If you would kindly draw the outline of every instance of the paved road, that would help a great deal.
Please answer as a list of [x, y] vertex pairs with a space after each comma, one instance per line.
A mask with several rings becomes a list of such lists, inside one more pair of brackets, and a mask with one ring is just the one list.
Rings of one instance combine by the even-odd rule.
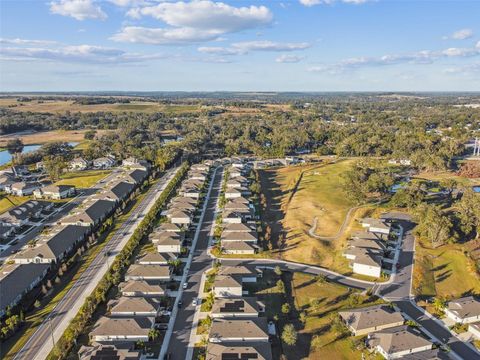
[[[43, 322], [23, 347], [17, 354], [14, 359], [35, 360], [45, 359], [53, 347], [52, 343], [59, 339], [68, 325], [71, 319], [75, 316], [87, 297], [94, 289], [109, 267], [117, 253], [121, 250], [128, 240], [130, 236], [142, 219], [141, 214], [146, 214], [160, 195], [162, 191], [179, 168], [175, 168], [170, 170], [153, 186], [127, 219], [108, 241], [102, 252], [98, 254], [89, 266], [82, 274], [63, 298], [56, 306], [47, 318]], [[110, 254], [107, 258], [104, 254]]]
[[189, 341], [195, 310], [192, 304], [193, 299], [198, 296], [200, 289], [201, 278], [204, 271], [212, 267], [213, 260], [207, 253], [210, 232], [214, 223], [216, 202], [221, 189], [221, 172], [219, 168], [213, 180], [213, 184], [211, 193], [207, 203], [203, 222], [199, 224], [200, 228], [199, 235], [188, 274], [187, 273], [188, 287], [183, 292], [182, 299], [183, 303], [183, 307], [177, 314], [173, 328], [172, 336], [168, 345], [167, 353], [171, 353], [171, 360], [184, 360], [187, 354]]

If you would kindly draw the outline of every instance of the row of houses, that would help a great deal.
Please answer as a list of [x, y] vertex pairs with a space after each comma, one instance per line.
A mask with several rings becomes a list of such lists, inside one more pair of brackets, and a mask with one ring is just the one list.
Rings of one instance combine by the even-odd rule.
[[164, 329], [167, 323], [164, 318], [170, 314], [165, 297], [176, 295], [167, 289], [174, 279], [172, 262], [180, 257], [184, 243], [186, 232], [194, 220], [195, 213], [198, 207], [199, 198], [186, 195], [185, 191], [194, 183], [196, 189], [201, 193], [210, 176], [209, 167], [202, 164], [192, 166], [187, 175], [187, 179], [183, 183], [178, 195], [171, 200], [163, 214], [167, 220], [155, 228], [149, 235], [149, 239], [155, 246], [156, 251], [144, 253], [128, 268], [123, 282], [119, 284], [120, 296], [108, 303], [107, 314], [99, 319], [90, 333], [91, 346], [82, 348], [85, 354], [102, 351], [117, 352], [121, 349], [128, 349], [131, 353], [136, 354], [134, 349], [138, 342], [146, 343], [153, 340], [155, 329]]
[[247, 292], [243, 290], [243, 284], [256, 282], [258, 277], [262, 277], [262, 272], [255, 268], [243, 266], [221, 266], [215, 277], [213, 288], [215, 298], [210, 315], [213, 320], [209, 331], [206, 355], [206, 360], [229, 359], [259, 359], [268, 360], [272, 359], [271, 346], [269, 342], [270, 337], [268, 320], [263, 316], [265, 311], [265, 305], [255, 297], [248, 296]]
[[226, 202], [223, 204], [220, 243], [221, 251], [226, 254], [254, 254], [257, 250], [258, 236], [255, 224], [255, 214], [254, 207], [249, 198], [250, 192], [248, 188], [249, 182], [247, 177], [250, 171], [250, 167], [241, 162], [232, 161], [232, 165], [225, 173], [223, 190]]
[[448, 355], [439, 349], [433, 349], [433, 343], [416, 327], [405, 325], [405, 320], [401, 313], [395, 310], [393, 306], [382, 304], [363, 308], [340, 311], [339, 315], [354, 336], [366, 336], [365, 343], [367, 347], [370, 351], [378, 353], [386, 359], [403, 359], [407, 360], [420, 359], [449, 359]]
[[392, 256], [394, 255], [397, 244], [400, 240], [397, 233], [392, 236], [395, 231], [392, 226], [392, 223], [385, 219], [364, 218], [360, 221], [362, 226], [365, 230], [354, 233], [351, 237], [343, 254], [350, 261], [350, 265], [354, 273], [375, 277], [380, 277], [383, 272], [389, 272], [385, 268], [387, 263], [392, 265], [393, 261]]
[[[120, 173], [110, 181], [97, 193], [89, 197], [69, 214], [59, 219], [56, 224], [47, 227], [17, 253], [9, 259], [13, 264], [3, 266], [0, 270], [2, 275], [0, 279], [0, 316], [4, 315], [7, 308], [11, 308], [17, 305], [23, 297], [39, 284], [45, 277], [50, 269], [54, 268], [67, 259], [97, 230], [102, 223], [118, 209], [122, 207], [136, 189], [141, 186], [148, 176], [148, 171], [136, 169]], [[53, 203], [47, 201], [31, 200], [0, 215], [0, 228], [18, 229], [25, 225], [34, 224], [37, 219], [45, 216], [53, 208]], [[10, 286], [13, 282], [17, 286]]]

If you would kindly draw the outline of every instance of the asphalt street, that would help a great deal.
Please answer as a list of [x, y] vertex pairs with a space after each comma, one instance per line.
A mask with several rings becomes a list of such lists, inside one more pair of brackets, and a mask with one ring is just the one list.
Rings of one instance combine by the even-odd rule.
[[93, 290], [108, 269], [108, 265], [112, 262], [115, 256], [123, 247], [128, 240], [131, 234], [141, 220], [140, 214], [145, 214], [153, 204], [155, 200], [175, 173], [177, 168], [168, 171], [154, 186], [153, 186], [127, 219], [108, 241], [104, 248], [104, 250], [97, 255], [89, 266], [76, 281], [60, 302], [58, 303], [50, 314], [37, 329], [24, 346], [15, 356], [14, 360], [28, 360], [45, 359], [53, 347], [53, 343], [61, 336], [68, 325], [69, 321], [75, 316], [85, 299]]

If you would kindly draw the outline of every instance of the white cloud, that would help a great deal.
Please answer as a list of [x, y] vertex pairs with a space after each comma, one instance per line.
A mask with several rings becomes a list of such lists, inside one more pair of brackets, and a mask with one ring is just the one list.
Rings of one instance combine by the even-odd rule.
[[93, 0], [60, 0], [58, 1], [52, 1], [50, 4], [50, 11], [55, 14], [72, 17], [78, 20], [93, 19], [99, 19], [103, 20], [107, 18], [106, 14], [98, 5], [94, 4]]
[[275, 59], [276, 62], [281, 63], [297, 63], [304, 59], [304, 56], [300, 56], [283, 54], [281, 55]]
[[44, 40], [38, 40], [24, 39], [16, 38], [12, 39], [0, 38], [0, 44], [22, 45], [30, 45], [37, 46], [52, 45], [57, 43], [56, 41]]
[[117, 6], [121, 7], [138, 6], [147, 4], [148, 3], [144, 0], [107, 0], [111, 3]]
[[449, 67], [444, 69], [443, 72], [447, 74], [455, 74], [470, 75], [476, 73], [480, 73], [480, 63], [471, 63], [473, 64], [468, 64], [460, 66], [455, 66]]
[[456, 31], [446, 38], [448, 39], [448, 38], [456, 40], [463, 40], [471, 38], [474, 35], [473, 30], [469, 29], [465, 28], [467, 29], [463, 29]]
[[404, 63], [425, 64], [429, 64], [442, 59], [447, 59], [480, 56], [480, 47], [476, 47], [474, 48], [450, 48], [439, 51], [424, 50], [409, 54], [393, 54], [376, 57], [363, 57], [349, 58], [333, 64], [323, 64], [309, 67], [307, 70], [313, 72], [327, 72], [333, 74], [341, 73], [349, 69], [354, 69], [362, 67], [369, 67], [395, 65]]
[[321, 4], [328, 5], [332, 4], [336, 2], [341, 2], [349, 4], [362, 4], [372, 0], [299, 0], [300, 3], [305, 6], [310, 7]]
[[154, 5], [141, 6], [129, 9], [127, 15], [138, 20], [143, 16], [149, 16], [161, 21], [170, 26], [165, 28], [161, 27], [154, 28], [138, 27], [125, 27], [111, 38], [116, 41], [137, 42], [145, 42], [151, 44], [175, 44], [187, 42], [198, 42], [215, 40], [223, 35], [261, 27], [269, 25], [273, 19], [273, 15], [267, 7], [263, 6], [236, 7], [220, 2], [215, 2], [207, 0], [187, 2], [177, 2], [173, 3], [167, 2]]
[[62, 46], [53, 48], [43, 47], [10, 47], [2, 48], [1, 58], [28, 60], [29, 59], [34, 60], [55, 61], [81, 63], [114, 64], [140, 62], [168, 57], [166, 55], [160, 54], [146, 54], [128, 53], [122, 50], [118, 49], [89, 45], [76, 45], [74, 46]]
[[264, 40], [262, 41], [250, 41], [233, 43], [230, 47], [202, 47], [198, 48], [198, 51], [205, 53], [221, 55], [244, 55], [250, 52], [255, 51], [271, 51], [275, 52], [286, 51], [290, 51], [303, 50], [309, 48], [311, 45], [305, 42], [297, 43], [287, 43], [275, 42]]

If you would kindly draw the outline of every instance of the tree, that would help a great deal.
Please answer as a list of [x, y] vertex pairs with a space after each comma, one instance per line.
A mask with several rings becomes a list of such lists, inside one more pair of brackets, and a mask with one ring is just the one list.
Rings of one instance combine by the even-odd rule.
[[21, 139], [17, 138], [10, 140], [6, 143], [6, 148], [8, 152], [12, 155], [12, 162], [15, 163], [16, 156], [23, 151], [24, 145]]
[[299, 317], [299, 321], [303, 324], [305, 324], [307, 321], [307, 316], [306, 312], [302, 311], [301, 313], [300, 311]]
[[288, 324], [284, 326], [281, 337], [282, 341], [286, 344], [290, 346], [294, 346], [296, 344], [297, 340], [297, 332], [292, 324]]
[[278, 280], [276, 284], [277, 291], [280, 293], [285, 293], [285, 286], [283, 281], [282, 280]]
[[149, 339], [153, 340], [157, 340], [155, 339], [159, 338], [160, 334], [161, 334], [159, 330], [154, 328], [152, 328], [151, 330], [150, 328], [148, 335]]
[[435, 297], [432, 304], [437, 313], [443, 313], [444, 310], [446, 306], [446, 300], [440, 297]]
[[274, 271], [277, 276], [281, 276], [282, 275], [282, 271], [280, 267], [281, 266], [276, 265], [278, 266], [275, 266]]
[[67, 166], [67, 165], [62, 156], [48, 156], [44, 158], [43, 162], [44, 168], [49, 176], [50, 180], [53, 182], [57, 181], [60, 178], [63, 171]]
[[342, 336], [348, 333], [349, 330], [341, 318], [338, 314], [333, 314], [331, 317], [331, 328], [338, 334]]
[[288, 303], [284, 303], [281, 308], [282, 313], [286, 315], [288, 315], [289, 314], [291, 309], [290, 310], [290, 305]]
[[95, 131], [97, 130], [87, 130], [84, 134], [84, 139], [88, 140], [92, 140], [94, 139], [97, 132]]
[[316, 350], [320, 349], [323, 345], [323, 343], [322, 338], [318, 335], [314, 335], [311, 341], [311, 347]]
[[463, 195], [460, 201], [456, 202], [455, 207], [457, 215], [460, 221], [461, 229], [465, 234], [475, 233], [475, 237], [476, 239], [480, 238], [480, 196], [474, 192], [471, 188], [468, 188], [463, 190]]
[[319, 274], [315, 276], [315, 281], [320, 284], [321, 284], [325, 283], [327, 279], [325, 275], [323, 274]]
[[434, 205], [421, 204], [415, 211], [415, 216], [418, 223], [417, 227], [415, 229], [416, 233], [426, 238], [430, 241], [433, 248], [435, 248], [444, 244], [449, 241], [455, 240], [455, 237], [452, 233], [453, 223], [447, 214], [443, 212], [439, 206]]

